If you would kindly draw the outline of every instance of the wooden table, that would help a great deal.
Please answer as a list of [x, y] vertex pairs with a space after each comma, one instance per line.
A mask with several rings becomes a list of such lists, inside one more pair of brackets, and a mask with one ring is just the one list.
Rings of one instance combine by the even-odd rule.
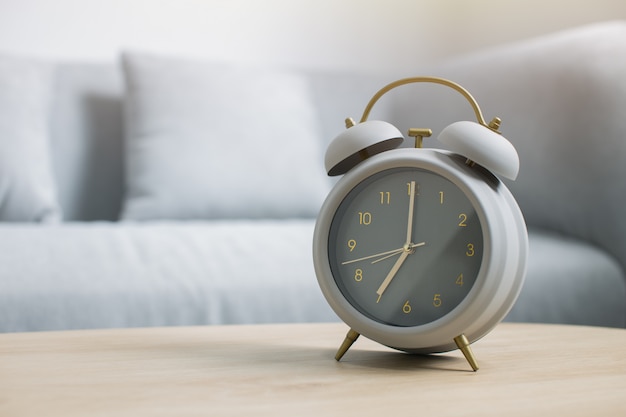
[[365, 416], [456, 416], [460, 415], [493, 416], [573, 416], [626, 415], [626, 330], [570, 326], [517, 324], [502, 324], [472, 347], [482, 369], [473, 373], [459, 351], [424, 357], [398, 353], [361, 337], [340, 363], [332, 359], [347, 330], [343, 324], [281, 325], [161, 328], [0, 334], [0, 416], [212, 416], [330, 416], [343, 414]]

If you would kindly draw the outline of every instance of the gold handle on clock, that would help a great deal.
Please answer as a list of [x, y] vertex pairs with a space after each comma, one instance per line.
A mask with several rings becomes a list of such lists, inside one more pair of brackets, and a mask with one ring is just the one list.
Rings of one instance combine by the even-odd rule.
[[[468, 165], [479, 164], [493, 173], [512, 180], [516, 179], [519, 169], [519, 157], [512, 144], [500, 135], [501, 118], [495, 117], [487, 123], [477, 102], [471, 94], [460, 85], [447, 79], [429, 76], [417, 76], [397, 80], [380, 89], [368, 102], [359, 123], [355, 123], [351, 118], [346, 119], [346, 131], [339, 135], [329, 144], [325, 157], [325, 165], [328, 175], [333, 176], [344, 174], [361, 162], [379, 153], [394, 149], [400, 146], [404, 140], [403, 135], [397, 128], [389, 123], [379, 120], [367, 121], [373, 107], [384, 94], [397, 87], [413, 83], [433, 83], [448, 87], [460, 93], [469, 103], [474, 111], [477, 122], [463, 121], [454, 123], [445, 128], [439, 133], [438, 138], [450, 151], [466, 157]], [[411, 128], [408, 135], [415, 138], [415, 148], [422, 148], [422, 138], [432, 135], [431, 129], [421, 129]], [[497, 141], [491, 140], [498, 137]]]
[[494, 131], [499, 133], [498, 129], [500, 125], [501, 121], [498, 117], [493, 118], [490, 123], [486, 123], [481, 110], [477, 102], [469, 92], [460, 85], [449, 80], [443, 78], [428, 76], [421, 76], [417, 77], [411, 77], [398, 80], [391, 83], [382, 88], [371, 98], [364, 111], [360, 121], [361, 122], [366, 122], [373, 107], [382, 96], [394, 88], [404, 85], [414, 83], [431, 83], [443, 85], [453, 89], [463, 95], [473, 108], [478, 123]]

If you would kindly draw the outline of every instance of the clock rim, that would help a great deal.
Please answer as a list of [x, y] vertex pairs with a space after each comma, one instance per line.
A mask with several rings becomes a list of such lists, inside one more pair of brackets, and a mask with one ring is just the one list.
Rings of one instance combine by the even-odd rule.
[[[464, 163], [465, 158], [444, 150], [402, 148], [388, 151], [370, 158], [355, 167], [336, 183], [323, 204], [315, 226], [313, 252], [315, 272], [322, 292], [336, 314], [355, 331], [377, 342], [403, 350], [418, 352], [438, 352], [456, 349], [453, 338], [463, 333], [472, 342], [480, 338], [501, 321], [517, 299], [525, 276], [528, 247], [526, 227], [521, 211], [510, 192], [493, 174], [481, 167], [471, 168]], [[330, 227], [338, 207], [350, 191], [362, 181], [384, 170], [403, 167], [424, 169], [448, 179], [466, 195], [475, 209], [479, 218], [483, 235], [483, 256], [480, 269], [473, 287], [459, 304], [447, 314], [436, 320], [418, 326], [400, 327], [379, 322], [362, 314], [343, 295], [337, 285], [330, 269], [328, 250]], [[518, 237], [517, 246], [515, 251], [508, 250], [508, 255], [517, 255], [518, 262], [513, 267], [510, 258], [503, 262], [504, 254], [493, 254], [495, 247], [514, 236]], [[511, 274], [500, 280], [500, 285], [494, 282], [499, 274]], [[505, 225], [513, 221], [515, 232], [511, 233]], [[487, 308], [477, 307], [481, 303], [486, 304]], [[483, 171], [480, 175], [476, 169]]]

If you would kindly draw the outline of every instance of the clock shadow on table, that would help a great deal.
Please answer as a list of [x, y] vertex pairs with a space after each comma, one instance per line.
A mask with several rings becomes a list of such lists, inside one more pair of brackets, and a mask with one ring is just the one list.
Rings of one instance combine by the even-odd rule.
[[454, 355], [450, 353], [432, 354], [415, 354], [392, 350], [384, 347], [380, 350], [354, 347], [349, 350], [340, 361], [335, 361], [336, 348], [330, 348], [299, 346], [255, 345], [247, 346], [255, 352], [249, 356], [254, 358], [254, 362], [284, 366], [311, 366], [318, 369], [321, 361], [327, 367], [349, 370], [385, 370], [394, 372], [447, 371], [475, 374], [463, 357]]
[[462, 372], [467, 372], [474, 373], [463, 358], [444, 354], [413, 354], [402, 352], [351, 349], [338, 363], [342, 366], [395, 371], [413, 371], [428, 370]]
[[416, 354], [393, 350], [382, 346], [372, 349], [353, 346], [343, 357], [339, 362], [335, 360], [336, 349], [320, 347], [270, 344], [252, 344], [243, 349], [250, 349], [250, 357], [254, 357], [255, 361], [263, 363], [271, 363], [275, 365], [290, 366], [296, 365], [318, 367], [321, 361], [328, 367], [358, 370], [386, 370], [395, 372], [406, 371], [414, 372], [427, 371], [449, 371], [475, 374], [465, 359], [450, 352], [437, 354]]

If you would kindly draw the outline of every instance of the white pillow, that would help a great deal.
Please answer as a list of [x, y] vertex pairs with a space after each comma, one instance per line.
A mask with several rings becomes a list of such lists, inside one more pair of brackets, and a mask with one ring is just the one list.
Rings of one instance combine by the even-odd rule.
[[58, 222], [61, 217], [61, 210], [57, 200], [56, 189], [51, 167], [47, 117], [49, 108], [52, 74], [51, 69], [48, 65], [20, 58], [5, 56], [0, 58], [0, 221], [21, 222]]
[[328, 188], [328, 183], [323, 171], [318, 121], [307, 79], [302, 75], [287, 71], [255, 68], [231, 64], [189, 60], [130, 53], [123, 56], [127, 90], [125, 106], [127, 131], [125, 147], [126, 193], [122, 214], [123, 220], [315, 217]]

